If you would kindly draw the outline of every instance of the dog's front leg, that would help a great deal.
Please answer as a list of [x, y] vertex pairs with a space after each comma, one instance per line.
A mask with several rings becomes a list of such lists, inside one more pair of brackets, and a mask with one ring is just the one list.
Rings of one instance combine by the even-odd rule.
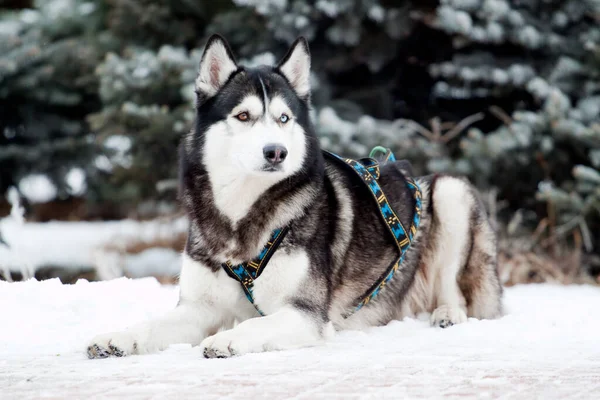
[[166, 349], [170, 344], [185, 343], [196, 345], [219, 325], [223, 323], [216, 312], [198, 304], [189, 303], [180, 305], [160, 318], [134, 325], [124, 331], [101, 334], [92, 339], [87, 348], [88, 358], [104, 358], [112, 356], [119, 357], [129, 355], [150, 353]]
[[222, 358], [231, 356], [275, 350], [282, 350], [316, 345], [334, 334], [334, 329], [332, 323], [328, 321], [324, 321], [322, 316], [304, 309], [289, 305], [270, 315], [259, 318], [248, 319], [232, 329], [218, 333], [205, 339], [201, 344], [204, 356], [208, 358]]
[[197, 345], [205, 338], [223, 327], [228, 328], [232, 326], [235, 318], [244, 319], [256, 315], [256, 311], [247, 301], [238, 283], [230, 278], [222, 270], [214, 271], [184, 255], [180, 281], [180, 304], [162, 317], [135, 325], [123, 331], [99, 335], [92, 339], [87, 347], [87, 353], [89, 358], [104, 358], [112, 356], [120, 357], [125, 355], [150, 353], [165, 349], [170, 345], [182, 343]]

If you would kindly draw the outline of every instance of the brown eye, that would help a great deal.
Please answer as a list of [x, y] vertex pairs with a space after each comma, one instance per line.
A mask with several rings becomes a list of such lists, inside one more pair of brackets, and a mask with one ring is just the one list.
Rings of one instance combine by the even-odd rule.
[[236, 114], [236, 118], [240, 121], [244, 122], [249, 120], [249, 116], [247, 112], [242, 112], [237, 115]]

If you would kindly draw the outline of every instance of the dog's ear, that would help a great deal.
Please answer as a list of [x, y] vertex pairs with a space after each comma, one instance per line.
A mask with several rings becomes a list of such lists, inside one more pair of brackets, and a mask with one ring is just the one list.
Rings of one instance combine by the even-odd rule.
[[238, 68], [229, 46], [225, 39], [219, 35], [215, 34], [210, 37], [205, 48], [200, 64], [200, 68], [199, 75], [195, 83], [196, 91], [201, 98], [205, 100], [215, 95], [227, 81], [231, 74], [235, 72]]
[[286, 78], [298, 95], [303, 98], [308, 98], [310, 94], [310, 65], [311, 61], [308, 43], [304, 37], [299, 37], [292, 45], [285, 57], [281, 60], [277, 67], [279, 70]]

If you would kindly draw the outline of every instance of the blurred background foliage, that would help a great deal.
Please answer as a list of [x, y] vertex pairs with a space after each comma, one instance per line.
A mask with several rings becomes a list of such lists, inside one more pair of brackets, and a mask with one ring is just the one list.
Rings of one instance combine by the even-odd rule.
[[[30, 220], [150, 218], [176, 211], [177, 144], [193, 119], [193, 83], [206, 39], [213, 33], [225, 35], [240, 60], [246, 64], [275, 63], [299, 34], [309, 40], [313, 57], [312, 81], [315, 122], [324, 147], [349, 156], [364, 156], [373, 145], [390, 146], [399, 157], [409, 159], [419, 174], [446, 172], [465, 174], [484, 192], [501, 234], [505, 258], [532, 251], [556, 262], [565, 273], [582, 270], [598, 275], [600, 262], [596, 254], [600, 241], [600, 0], [263, 0], [201, 1], [193, 0], [0, 0], [0, 193], [16, 186], [26, 203]], [[9, 214], [8, 202], [0, 201], [0, 215]]]

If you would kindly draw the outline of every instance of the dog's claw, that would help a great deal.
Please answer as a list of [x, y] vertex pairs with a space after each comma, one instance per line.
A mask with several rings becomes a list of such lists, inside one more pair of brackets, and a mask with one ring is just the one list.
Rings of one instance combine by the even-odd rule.
[[107, 358], [111, 355], [110, 351], [101, 347], [96, 344], [93, 345], [88, 347], [87, 352], [88, 358], [93, 359], [98, 359]]
[[88, 358], [93, 359], [102, 359], [112, 357], [122, 357], [127, 356], [125, 352], [119, 348], [111, 344], [108, 345], [108, 349], [102, 347], [97, 344], [94, 344], [87, 347], [87, 354]]
[[215, 349], [209, 348], [205, 348], [203, 352], [203, 356], [206, 358], [227, 358], [231, 356], [222, 352]]
[[109, 349], [111, 354], [116, 357], [121, 357], [125, 356], [125, 354], [122, 350], [115, 346], [111, 344], [109, 344]]
[[440, 321], [439, 320], [438, 326], [443, 329], [446, 328], [450, 327], [454, 325], [454, 323], [448, 319], [444, 319]]

